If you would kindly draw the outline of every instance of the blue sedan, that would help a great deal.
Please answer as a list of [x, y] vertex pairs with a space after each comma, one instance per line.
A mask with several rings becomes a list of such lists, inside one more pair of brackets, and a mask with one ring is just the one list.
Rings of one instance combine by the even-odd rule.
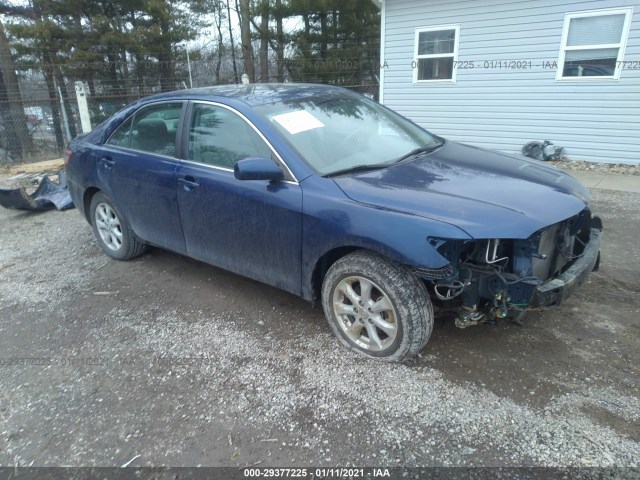
[[433, 328], [433, 302], [453, 302], [458, 313], [454, 321], [460, 329], [500, 317], [518, 320], [528, 310], [559, 305], [598, 267], [601, 221], [590, 213], [588, 190], [570, 175], [532, 159], [492, 152], [452, 142], [432, 134], [374, 101], [337, 87], [297, 84], [257, 84], [205, 88], [162, 94], [137, 101], [70, 145], [66, 161], [69, 188], [75, 205], [92, 226], [99, 246], [110, 257], [124, 261], [143, 254], [148, 244], [164, 248], [237, 273], [321, 303], [331, 329], [344, 346], [369, 356], [397, 362], [418, 353], [426, 345]]

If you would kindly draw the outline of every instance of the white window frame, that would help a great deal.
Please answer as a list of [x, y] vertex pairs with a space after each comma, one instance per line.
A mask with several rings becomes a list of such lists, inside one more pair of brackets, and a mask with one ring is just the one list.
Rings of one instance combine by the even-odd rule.
[[[625, 7], [623, 8], [616, 8], [567, 13], [565, 14], [561, 44], [558, 60], [558, 68], [556, 74], [556, 81], [568, 82], [576, 81], [619, 80], [622, 69], [620, 63], [623, 59], [629, 34], [630, 26], [633, 13], [633, 7]], [[625, 18], [621, 34], [620, 42], [609, 44], [586, 45], [574, 46], [567, 46], [567, 41], [571, 20], [577, 18], [615, 15], [624, 14]], [[582, 77], [576, 76], [564, 77], [565, 59], [566, 52], [574, 50], [604, 49], [607, 48], [618, 48], [618, 54], [613, 76], [586, 76]]]
[[[451, 25], [443, 25], [428, 27], [416, 28], [414, 39], [414, 54], [412, 66], [413, 74], [413, 84], [419, 84], [448, 83], [456, 83], [456, 77], [457, 71], [456, 64], [458, 56], [460, 29], [460, 24], [453, 24]], [[448, 30], [455, 30], [454, 50], [453, 53], [439, 54], [428, 54], [418, 55], [419, 41], [419, 33], [439, 31], [445, 31]], [[418, 63], [419, 59], [443, 58], [448, 58], [453, 57], [452, 77], [449, 79], [436, 79], [422, 80], [418, 79]]]

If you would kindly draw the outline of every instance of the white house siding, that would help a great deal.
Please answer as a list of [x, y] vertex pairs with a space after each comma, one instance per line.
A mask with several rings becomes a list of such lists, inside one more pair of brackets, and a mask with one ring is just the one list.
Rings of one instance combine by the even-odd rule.
[[619, 80], [556, 81], [556, 70], [533, 66], [530, 70], [483, 69], [458, 69], [456, 83], [413, 84], [412, 68], [415, 28], [460, 24], [458, 61], [473, 61], [476, 65], [488, 60], [525, 60], [534, 63], [557, 62], [561, 43], [565, 13], [607, 8], [634, 7], [630, 31], [625, 51], [624, 61], [640, 61], [640, 1], [620, 0], [573, 1], [569, 0], [384, 0], [383, 5], [383, 32], [382, 59], [386, 64], [382, 74], [381, 97], [383, 103], [433, 132], [450, 139], [486, 148], [516, 153], [527, 141], [547, 139], [565, 148], [570, 159], [603, 162], [640, 163], [640, 69], [622, 71]]

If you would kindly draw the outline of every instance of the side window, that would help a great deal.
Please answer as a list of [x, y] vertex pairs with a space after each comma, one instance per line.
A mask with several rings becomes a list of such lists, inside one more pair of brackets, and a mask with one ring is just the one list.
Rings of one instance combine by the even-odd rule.
[[250, 157], [258, 157], [271, 158], [271, 151], [267, 145], [251, 126], [246, 123], [240, 116], [224, 108], [205, 104], [194, 104], [189, 133], [188, 160], [224, 168], [232, 169], [236, 161]]
[[130, 133], [132, 122], [133, 117], [131, 116], [124, 122], [114, 131], [106, 142], [106, 144], [116, 146], [128, 148], [129, 147], [130, 137]]
[[181, 101], [176, 103], [165, 103], [143, 107], [135, 113], [131, 130], [129, 147], [137, 150], [174, 157], [176, 156], [176, 136], [182, 105]]
[[563, 29], [562, 43], [559, 58], [559, 67], [556, 79], [561, 80], [570, 79], [574, 80], [583, 77], [597, 77], [619, 79], [622, 68], [625, 48], [629, 32], [629, 27], [632, 11], [630, 7], [617, 9], [601, 10], [566, 14]]

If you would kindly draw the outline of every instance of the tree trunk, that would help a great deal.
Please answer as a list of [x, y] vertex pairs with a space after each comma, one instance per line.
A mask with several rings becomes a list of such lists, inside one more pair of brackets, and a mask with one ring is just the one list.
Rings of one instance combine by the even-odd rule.
[[302, 51], [304, 62], [303, 71], [303, 75], [310, 66], [307, 62], [311, 63], [311, 51], [312, 47], [311, 28], [309, 14], [305, 13], [303, 14], [304, 26], [304, 35], [302, 45]]
[[125, 99], [122, 100], [128, 103], [132, 100], [131, 93], [131, 84], [129, 72], [129, 67], [125, 50], [120, 51], [120, 61], [122, 65], [122, 69], [121, 72], [124, 84], [124, 95]]
[[[4, 77], [0, 68], [0, 168], [9, 164], [16, 163], [23, 159], [23, 150], [20, 142], [16, 141], [15, 131], [16, 124], [12, 115], [11, 108], [11, 103], [7, 94], [7, 90]], [[24, 123], [24, 119], [21, 123]]]
[[[61, 153], [66, 144], [62, 131], [61, 121], [62, 122], [58, 92], [56, 90], [55, 81], [55, 70], [57, 66], [54, 61], [54, 57], [46, 46], [41, 46], [41, 52], [43, 64], [43, 73], [47, 87], [51, 111], [52, 111], [54, 132], [57, 147]], [[44, 15], [39, 1], [33, 0], [32, 6], [32, 10], [35, 21], [38, 26], [42, 27]]]
[[[170, 29], [171, 27], [164, 14], [159, 21], [163, 42], [160, 48], [160, 53], [158, 56], [158, 60], [160, 64], [160, 84], [162, 92], [167, 92], [175, 89], [175, 76], [173, 52], [170, 37]], [[170, 8], [167, 4], [166, 8]]]
[[251, 41], [250, 18], [249, 0], [239, 0], [241, 37], [242, 50], [243, 54], [244, 69], [249, 78], [252, 83], [255, 82], [255, 76], [253, 56], [253, 50]]
[[59, 91], [55, 93], [57, 94], [56, 97], [60, 101], [60, 92], [62, 95], [62, 105], [65, 111], [67, 118], [68, 122], [69, 132], [71, 139], [75, 138], [77, 134], [76, 124], [69, 100], [68, 93], [65, 86], [64, 78], [57, 64], [60, 62], [56, 62], [53, 66], [53, 70], [56, 81], [58, 85]]
[[231, 51], [233, 67], [234, 77], [234, 81], [236, 84], [240, 82], [239, 81], [236, 63], [236, 55], [233, 36], [233, 30], [231, 20], [231, 13], [229, 2], [230, 4], [230, 0], [227, 0], [227, 9], [228, 25], [230, 40]]
[[65, 141], [62, 133], [61, 120], [61, 114], [59, 106], [59, 98], [55, 86], [53, 73], [51, 70], [51, 60], [47, 53], [44, 58], [46, 63], [43, 71], [49, 97], [51, 111], [53, 119], [54, 133], [56, 140], [56, 145], [61, 152], [65, 146]]
[[333, 42], [333, 46], [334, 50], [337, 50], [339, 46], [338, 37], [338, 13], [337, 9], [334, 8], [332, 14], [332, 26]]
[[215, 17], [215, 21], [218, 34], [218, 48], [215, 71], [215, 78], [216, 84], [220, 84], [220, 73], [222, 61], [222, 57], [224, 48], [221, 25], [222, 25], [222, 5], [219, 0], [215, 5], [216, 10]]
[[108, 63], [108, 73], [109, 83], [108, 88], [111, 95], [117, 97], [122, 96], [123, 92], [121, 87], [117, 69], [118, 61], [118, 57], [113, 48], [114, 47], [110, 47], [106, 55]]
[[281, 0], [275, 0], [276, 12], [276, 32], [277, 36], [276, 43], [277, 72], [277, 82], [284, 82], [284, 47], [283, 24], [283, 14]]
[[33, 144], [32, 139], [27, 129], [25, 114], [21, 98], [18, 81], [9, 46], [7, 41], [2, 23], [0, 21], [0, 71], [2, 83], [0, 86], [0, 101], [2, 104], [2, 118], [5, 128], [3, 132], [5, 136], [4, 148], [9, 151], [15, 160], [21, 160], [25, 156], [33, 153]]
[[[131, 95], [131, 84], [129, 72], [129, 67], [127, 59], [126, 46], [121, 46], [117, 55], [119, 58], [122, 65], [121, 76], [122, 74], [124, 95], [128, 104], [132, 100]], [[125, 30], [123, 26], [123, 20], [121, 15], [119, 11], [117, 11], [115, 17], [115, 28], [120, 35]]]
[[171, 55], [164, 52], [158, 55], [159, 67], [159, 76], [160, 88], [161, 92], [167, 92], [171, 91], [175, 89], [175, 87], [172, 76], [172, 66]]
[[260, 74], [261, 82], [265, 83], [269, 82], [269, 78], [268, 65], [269, 61], [268, 57], [269, 37], [269, 0], [263, 0], [261, 8], [261, 21], [260, 44]]
[[329, 34], [328, 36], [327, 19], [327, 14], [324, 9], [319, 13], [321, 30], [320, 34], [321, 42], [320, 55], [323, 60], [327, 58], [328, 46], [328, 40]]

